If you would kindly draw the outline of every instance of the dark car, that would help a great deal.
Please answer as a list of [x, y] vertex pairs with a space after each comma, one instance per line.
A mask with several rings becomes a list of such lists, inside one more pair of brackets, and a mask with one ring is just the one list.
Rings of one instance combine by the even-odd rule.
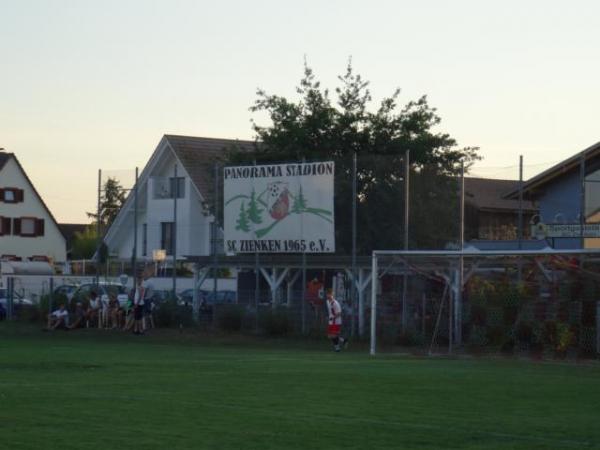
[[[233, 304], [237, 303], [237, 293], [232, 290], [219, 290], [216, 294], [216, 302], [215, 299], [214, 291], [210, 290], [198, 290], [198, 298], [201, 304], [207, 305], [222, 304]], [[193, 289], [188, 289], [180, 292], [180, 304], [184, 304], [191, 305], [193, 302]]]
[[57, 286], [54, 290], [54, 295], [63, 295], [68, 298], [72, 295], [75, 290], [80, 286], [76, 284], [64, 284]]

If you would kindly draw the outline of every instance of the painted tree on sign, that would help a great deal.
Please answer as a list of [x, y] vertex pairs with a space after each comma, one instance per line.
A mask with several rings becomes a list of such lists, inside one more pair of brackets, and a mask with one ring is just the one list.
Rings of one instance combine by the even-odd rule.
[[239, 216], [236, 223], [236, 229], [242, 231], [247, 232], [250, 230], [248, 218], [248, 213], [245, 208], [245, 204], [243, 201], [241, 204]]
[[264, 210], [260, 208], [258, 202], [256, 198], [255, 190], [252, 189], [249, 203], [247, 212], [247, 216], [250, 221], [255, 224], [261, 224], [263, 220], [261, 216]]
[[298, 213], [306, 209], [307, 205], [306, 200], [303, 194], [302, 186], [300, 186], [298, 194], [295, 196], [294, 201], [292, 208], [292, 212], [294, 213]]

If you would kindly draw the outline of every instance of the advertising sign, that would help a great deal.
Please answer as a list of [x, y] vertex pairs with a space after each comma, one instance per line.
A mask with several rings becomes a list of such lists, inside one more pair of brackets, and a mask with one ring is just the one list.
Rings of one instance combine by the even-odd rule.
[[581, 231], [581, 224], [549, 224], [539, 223], [532, 226], [531, 231], [532, 231], [532, 235], [539, 239], [550, 238], [576, 238], [582, 236], [586, 238], [600, 238], [600, 223], [584, 224], [583, 233]]
[[327, 253], [335, 251], [334, 228], [334, 161], [322, 162], [298, 163], [252, 166], [224, 167], [224, 235], [226, 252], [237, 253]]

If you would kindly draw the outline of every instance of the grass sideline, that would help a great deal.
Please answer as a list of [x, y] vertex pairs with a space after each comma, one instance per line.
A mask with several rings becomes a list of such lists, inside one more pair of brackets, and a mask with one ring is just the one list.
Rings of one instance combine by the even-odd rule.
[[307, 342], [205, 335], [167, 331], [141, 337], [99, 330], [47, 333], [5, 322], [0, 324], [0, 449], [203, 449], [352, 449], [383, 448], [428, 449], [451, 448], [488, 449], [543, 449], [600, 448], [600, 366], [595, 363], [579, 364], [480, 359], [434, 359], [386, 355], [372, 358], [364, 350], [333, 354], [324, 340]]

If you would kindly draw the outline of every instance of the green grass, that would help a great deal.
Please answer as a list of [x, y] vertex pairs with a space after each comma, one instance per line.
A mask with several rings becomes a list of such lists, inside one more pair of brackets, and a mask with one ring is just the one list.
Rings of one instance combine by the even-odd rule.
[[372, 358], [362, 351], [333, 354], [325, 341], [308, 343], [234, 338], [215, 338], [166, 332], [143, 337], [108, 332], [90, 331], [46, 333], [0, 324], [0, 449], [202, 449], [369, 449], [380, 448], [563, 449], [600, 448], [600, 367], [596, 364], [566, 364], [482, 359], [460, 360], [413, 358], [388, 355]]

